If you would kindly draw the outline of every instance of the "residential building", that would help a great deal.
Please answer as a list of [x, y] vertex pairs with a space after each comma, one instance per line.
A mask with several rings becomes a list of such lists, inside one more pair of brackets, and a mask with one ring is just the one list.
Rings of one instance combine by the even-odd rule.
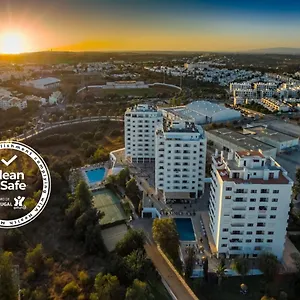
[[273, 252], [281, 261], [283, 253], [285, 243], [287, 222], [290, 206], [293, 182], [288, 176], [286, 171], [272, 158], [267, 159], [264, 155], [257, 151], [247, 151], [229, 152], [227, 157], [217, 151], [212, 157], [212, 180], [209, 204], [209, 210], [210, 228], [215, 244], [218, 256], [223, 255], [229, 257], [233, 257], [236, 255], [243, 255], [247, 257], [255, 257], [263, 251]]
[[290, 105], [282, 103], [281, 101], [271, 98], [262, 98], [261, 101], [261, 103], [264, 107], [273, 112], [276, 111], [281, 111], [286, 112], [290, 110]]
[[157, 126], [163, 122], [163, 116], [161, 111], [158, 111], [156, 107], [150, 105], [144, 104], [139, 104], [127, 109], [125, 113], [125, 156], [129, 161], [134, 162], [154, 162], [155, 158], [155, 131]]
[[23, 109], [27, 108], [27, 101], [25, 100], [20, 99], [16, 97], [8, 96], [0, 96], [0, 109], [6, 110], [15, 107], [19, 109], [19, 110], [23, 110]]
[[155, 186], [157, 194], [162, 194], [165, 202], [195, 202], [198, 197], [203, 193], [204, 189], [206, 154], [206, 140], [204, 132], [201, 126], [198, 126], [191, 122], [181, 121], [174, 121], [167, 125], [158, 127], [156, 131], [155, 150]]

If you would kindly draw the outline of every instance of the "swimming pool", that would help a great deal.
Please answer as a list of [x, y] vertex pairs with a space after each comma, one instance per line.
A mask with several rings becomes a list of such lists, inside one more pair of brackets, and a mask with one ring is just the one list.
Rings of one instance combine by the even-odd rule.
[[98, 169], [94, 169], [85, 171], [86, 174], [89, 182], [89, 184], [93, 184], [102, 181], [104, 179], [106, 170], [105, 168], [96, 168]]
[[191, 218], [176, 218], [174, 219], [176, 224], [177, 230], [179, 234], [179, 240], [182, 241], [195, 241], [195, 235], [193, 227]]

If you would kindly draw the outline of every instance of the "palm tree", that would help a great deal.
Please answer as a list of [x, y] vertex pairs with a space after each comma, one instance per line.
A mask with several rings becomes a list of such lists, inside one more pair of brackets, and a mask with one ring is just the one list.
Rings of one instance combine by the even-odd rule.
[[244, 275], [245, 277], [248, 273], [250, 269], [249, 265], [248, 260], [242, 257], [239, 257], [235, 259], [234, 260], [232, 263], [231, 268], [240, 275], [241, 275], [243, 280], [244, 280]]
[[218, 266], [215, 272], [216, 272], [216, 274], [218, 278], [218, 285], [221, 286], [223, 278], [224, 278], [226, 274], [225, 275], [226, 266], [221, 262]]

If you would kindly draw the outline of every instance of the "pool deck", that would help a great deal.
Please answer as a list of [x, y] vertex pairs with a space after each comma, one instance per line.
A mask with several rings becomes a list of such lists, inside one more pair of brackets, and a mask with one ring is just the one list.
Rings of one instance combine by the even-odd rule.
[[[80, 168], [82, 175], [86, 182], [89, 187], [89, 188], [94, 189], [100, 188], [105, 186], [103, 184], [107, 176], [109, 176], [110, 172], [110, 169], [108, 169], [108, 166], [106, 162], [105, 163], [101, 163], [92, 165], [85, 166]], [[105, 173], [103, 179], [99, 181], [91, 183], [90, 182], [86, 173], [88, 171], [94, 170], [99, 168], [103, 168], [105, 169]]]

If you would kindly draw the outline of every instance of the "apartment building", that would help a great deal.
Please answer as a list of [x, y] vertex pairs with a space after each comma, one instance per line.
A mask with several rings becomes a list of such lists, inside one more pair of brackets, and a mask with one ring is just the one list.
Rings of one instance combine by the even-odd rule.
[[154, 162], [155, 158], [155, 131], [157, 126], [163, 122], [163, 116], [161, 111], [158, 111], [156, 107], [150, 105], [144, 104], [139, 104], [127, 109], [125, 113], [125, 157], [131, 162]]
[[209, 209], [210, 227], [217, 251], [218, 256], [223, 255], [230, 257], [237, 255], [243, 255], [247, 257], [255, 257], [263, 251], [268, 251], [273, 253], [280, 259], [282, 259], [285, 241], [287, 222], [292, 190], [293, 182], [288, 176], [286, 171], [272, 158], [267, 158], [258, 151], [247, 152], [247, 151], [230, 152], [227, 157], [224, 157], [223, 152], [219, 153], [216, 149], [216, 153], [212, 157], [212, 180], [209, 204]]
[[201, 126], [198, 126], [191, 122], [183, 121], [172, 121], [169, 125], [161, 126], [156, 130], [155, 151], [156, 160], [155, 161], [155, 186], [157, 194], [162, 194], [163, 198], [166, 203], [177, 202], [193, 202], [203, 193], [204, 189], [206, 154], [206, 140], [204, 132]]
[[273, 112], [274, 111], [281, 111], [286, 112], [290, 110], [291, 109], [290, 105], [286, 104], [285, 104], [282, 102], [273, 98], [262, 98], [261, 101], [261, 103], [264, 107]]

